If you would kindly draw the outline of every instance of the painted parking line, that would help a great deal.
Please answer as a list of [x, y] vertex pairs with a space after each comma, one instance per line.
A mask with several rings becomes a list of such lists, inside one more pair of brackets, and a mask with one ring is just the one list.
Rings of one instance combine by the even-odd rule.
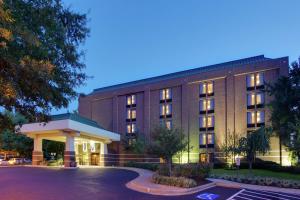
[[276, 192], [265, 191], [251, 190], [243, 189], [229, 198], [227, 199], [230, 200], [300, 200], [300, 195], [296, 195], [284, 193]]

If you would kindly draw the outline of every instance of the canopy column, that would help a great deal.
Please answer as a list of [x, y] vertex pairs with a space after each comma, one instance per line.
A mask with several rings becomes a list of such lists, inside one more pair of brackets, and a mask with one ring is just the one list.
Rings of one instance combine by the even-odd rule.
[[108, 162], [108, 158], [107, 156], [108, 152], [107, 147], [107, 143], [103, 142], [100, 142], [100, 166], [104, 166], [109, 163], [106, 162]]
[[75, 139], [74, 141], [74, 136], [69, 134], [66, 134], [66, 139], [64, 155], [64, 167], [74, 167], [76, 166], [75, 159], [75, 154], [74, 143]]
[[34, 139], [34, 149], [32, 153], [32, 165], [41, 165], [43, 161], [43, 157], [42, 144], [42, 138], [41, 136], [36, 134], [33, 139]]

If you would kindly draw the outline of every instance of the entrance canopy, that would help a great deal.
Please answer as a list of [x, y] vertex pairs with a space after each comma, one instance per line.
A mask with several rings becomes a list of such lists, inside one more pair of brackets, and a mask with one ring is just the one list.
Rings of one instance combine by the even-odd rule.
[[25, 124], [20, 128], [20, 132], [34, 139], [34, 146], [32, 162], [33, 165], [39, 165], [43, 163], [42, 141], [43, 139], [65, 142], [64, 163], [65, 167], [73, 166], [75, 161], [86, 164], [94, 163], [99, 164], [104, 164], [104, 161], [100, 163], [105, 154], [107, 154], [107, 144], [116, 141], [120, 141], [120, 135], [116, 133], [105, 130], [96, 122], [76, 114], [65, 113], [67, 114], [56, 115], [52, 116], [50, 121], [46, 123], [31, 123]]
[[65, 114], [55, 115], [51, 117], [50, 121], [46, 123], [33, 123], [25, 124], [21, 127], [20, 132], [25, 134], [29, 137], [34, 138], [37, 134], [43, 137], [43, 139], [46, 139], [63, 142], [66, 142], [66, 135], [69, 134], [75, 137], [78, 137], [84, 139], [99, 141], [107, 143], [111, 143], [113, 141], [120, 141], [120, 135], [116, 133], [108, 131], [104, 129], [94, 121], [88, 119], [76, 114], [67, 113]]

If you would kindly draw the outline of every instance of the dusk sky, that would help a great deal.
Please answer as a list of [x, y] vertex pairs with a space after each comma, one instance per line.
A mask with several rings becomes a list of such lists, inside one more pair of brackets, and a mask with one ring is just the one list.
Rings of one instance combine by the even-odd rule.
[[[289, 56], [290, 62], [296, 60], [300, 54], [300, 0], [291, 1], [267, 0], [248, 1], [212, 0], [207, 1], [193, 0], [65, 0], [65, 4], [75, 10], [82, 13], [89, 12], [88, 17], [90, 21], [88, 25], [91, 29], [90, 36], [82, 48], [86, 50], [85, 62], [87, 66], [86, 73], [94, 78], [88, 80], [85, 86], [78, 88], [77, 92], [90, 93], [93, 89], [111, 85], [179, 71], [262, 54], [270, 58]], [[68, 107], [70, 112], [77, 109], [77, 99]], [[52, 113], [62, 113], [68, 111], [64, 109]]]

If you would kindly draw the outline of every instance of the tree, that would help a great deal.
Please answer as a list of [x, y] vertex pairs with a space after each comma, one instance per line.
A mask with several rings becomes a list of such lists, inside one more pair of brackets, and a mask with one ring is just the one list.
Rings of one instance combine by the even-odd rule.
[[9, 111], [22, 114], [30, 121], [46, 121], [52, 108], [57, 109], [68, 106], [69, 102], [77, 96], [75, 89], [83, 84], [87, 77], [82, 71], [86, 66], [82, 61], [83, 52], [78, 48], [85, 40], [89, 32], [86, 15], [73, 12], [70, 8], [65, 8], [60, 0], [0, 0], [0, 104], [0, 132], [13, 123], [4, 111]]
[[151, 133], [152, 139], [147, 148], [149, 153], [160, 157], [167, 163], [169, 171], [169, 176], [171, 176], [172, 166], [172, 157], [178, 153], [178, 152], [187, 150], [188, 141], [185, 140], [185, 136], [182, 130], [174, 128], [170, 129], [164, 126], [163, 126], [153, 129], [155, 130]]
[[18, 152], [21, 157], [23, 157], [30, 158], [32, 153], [33, 147], [33, 140], [30, 138], [22, 134], [14, 132], [14, 127], [20, 124], [25, 123], [26, 123], [26, 120], [22, 115], [18, 114], [14, 114], [6, 111], [5, 115], [8, 116], [9, 120], [12, 122], [11, 127], [8, 128], [3, 130], [0, 135], [0, 149], [6, 150], [9, 151], [14, 151]]
[[294, 151], [295, 147], [291, 147], [291, 133], [295, 133], [298, 137], [299, 132], [295, 128], [300, 118], [300, 70], [299, 61], [292, 63], [288, 76], [284, 76], [279, 78], [274, 84], [267, 84], [266, 90], [269, 95], [273, 97], [268, 106], [269, 106], [271, 111], [271, 115], [270, 120], [272, 128], [275, 133], [279, 138], [280, 158], [280, 164], [282, 164], [282, 146], [288, 147], [288, 150]]
[[234, 163], [234, 160], [235, 156], [238, 152], [238, 145], [239, 139], [242, 137], [238, 134], [233, 133], [229, 131], [228, 130], [226, 141], [224, 141], [221, 147], [222, 152], [224, 152], [227, 158], [231, 159], [231, 162]]
[[141, 133], [137, 132], [138, 133], [134, 133], [134, 136], [128, 135], [123, 135], [121, 139], [122, 145], [126, 151], [128, 151], [137, 154], [145, 154], [146, 152], [146, 147], [147, 147], [145, 138], [143, 136]]
[[270, 149], [270, 132], [267, 128], [262, 127], [250, 133], [248, 133], [246, 137], [242, 137], [239, 139], [239, 143], [238, 147], [237, 152], [242, 155], [245, 156], [249, 164], [249, 169], [252, 170], [252, 165], [255, 160], [257, 153], [263, 154], [263, 155], [267, 153]]
[[55, 156], [56, 159], [63, 158], [64, 154], [65, 147], [65, 143], [63, 142], [54, 141], [48, 140], [43, 140], [43, 151], [45, 155], [45, 157], [49, 158], [51, 157], [51, 153], [56, 153]]

